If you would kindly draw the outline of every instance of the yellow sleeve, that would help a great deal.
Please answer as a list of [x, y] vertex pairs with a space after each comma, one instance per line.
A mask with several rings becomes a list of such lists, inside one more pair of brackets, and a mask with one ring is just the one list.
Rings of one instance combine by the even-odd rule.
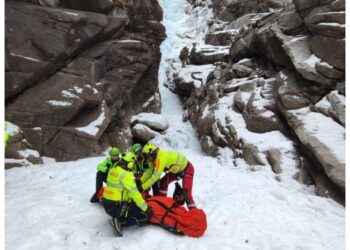
[[130, 172], [128, 172], [125, 177], [122, 181], [122, 184], [127, 191], [128, 191], [128, 195], [136, 204], [142, 211], [146, 211], [148, 206], [141, 194], [138, 190], [136, 184], [135, 179], [132, 173]]
[[158, 158], [156, 160], [156, 165], [153, 172], [152, 176], [144, 183], [142, 185], [142, 189], [145, 190], [149, 189], [152, 185], [160, 179], [160, 177], [164, 170], [165, 166], [162, 161]]
[[140, 183], [145, 183], [152, 175], [154, 169], [153, 167], [149, 167], [142, 175], [140, 181], [142, 182]]

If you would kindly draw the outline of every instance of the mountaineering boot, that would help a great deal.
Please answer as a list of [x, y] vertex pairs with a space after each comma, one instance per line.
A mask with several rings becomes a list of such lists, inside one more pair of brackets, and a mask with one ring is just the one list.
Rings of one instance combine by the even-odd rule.
[[95, 203], [99, 202], [99, 200], [97, 196], [97, 193], [94, 193], [90, 200], [91, 203]]
[[120, 223], [116, 218], [112, 218], [114, 219], [111, 219], [111, 224], [114, 230], [116, 236], [120, 237], [124, 236], [122, 234], [122, 228]]

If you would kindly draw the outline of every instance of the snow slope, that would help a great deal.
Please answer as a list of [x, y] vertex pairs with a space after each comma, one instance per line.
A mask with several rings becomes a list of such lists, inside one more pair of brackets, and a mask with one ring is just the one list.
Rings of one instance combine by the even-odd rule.
[[302, 186], [298, 191], [276, 181], [270, 170], [251, 171], [243, 162], [236, 168], [224, 163], [225, 159], [216, 160], [187, 149], [185, 153], [195, 166], [194, 196], [197, 203], [207, 214], [208, 228], [204, 236], [199, 239], [174, 235], [154, 225], [125, 229], [123, 238], [116, 238], [108, 222], [109, 218], [100, 204], [89, 204], [89, 199], [93, 192], [96, 166], [103, 158], [101, 157], [84, 159], [73, 162], [47, 164], [43, 166], [37, 166], [10, 169], [5, 172], [5, 246], [7, 250], [76, 249], [123, 249], [127, 250], [136, 249], [203, 249], [276, 249], [305, 249], [314, 250], [345, 249], [345, 219], [344, 208], [331, 200], [315, 196]]
[[[50, 163], [30, 167], [9, 169], [5, 173], [5, 246], [6, 250], [79, 249], [129, 250], [138, 249], [154, 250], [171, 249], [186, 250], [190, 249], [205, 250], [220, 249], [251, 250], [286, 250], [293, 249], [314, 250], [345, 249], [345, 208], [332, 200], [316, 196], [312, 187], [307, 187], [292, 181], [277, 182], [271, 169], [263, 167], [251, 169], [241, 160], [236, 160], [237, 167], [233, 166], [231, 151], [223, 149], [220, 155], [217, 159], [203, 155], [193, 129], [189, 123], [183, 123], [181, 101], [161, 84], [165, 82], [166, 59], [177, 57], [181, 42], [183, 31], [178, 28], [194, 18], [184, 15], [184, 9], [189, 9], [185, 0], [159, 0], [165, 12], [165, 24], [169, 33], [168, 38], [161, 48], [167, 57], [163, 57], [160, 72], [160, 89], [163, 101], [162, 111], [169, 124], [167, 133], [154, 139], [155, 143], [165, 147], [181, 150], [195, 166], [194, 187], [193, 194], [197, 205], [207, 213], [208, 228], [203, 237], [197, 239], [184, 236], [176, 236], [154, 225], [150, 225], [125, 229], [123, 238], [116, 238], [108, 222], [109, 218], [100, 204], [89, 204], [89, 199], [94, 191], [96, 166], [104, 157], [89, 158], [65, 163]], [[187, 27], [203, 26], [191, 24]]]

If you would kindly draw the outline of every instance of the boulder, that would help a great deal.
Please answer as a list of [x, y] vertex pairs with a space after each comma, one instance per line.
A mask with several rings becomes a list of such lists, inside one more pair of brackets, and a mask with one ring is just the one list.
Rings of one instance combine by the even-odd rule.
[[[338, 39], [332, 38], [316, 35], [311, 38], [310, 43], [310, 49], [316, 56], [334, 67], [343, 71], [345, 70], [345, 39]], [[338, 49], [333, 49], [336, 48]]]
[[[329, 179], [322, 169], [320, 169], [316, 166], [311, 161], [304, 157], [302, 157], [301, 165], [301, 169], [305, 169], [310, 177], [307, 177], [308, 180], [311, 176], [311, 178], [316, 188], [316, 192], [319, 196], [328, 198], [330, 197], [337, 201], [338, 202], [343, 205], [345, 205], [345, 197], [344, 193], [340, 191], [338, 187]], [[309, 179], [306, 183], [310, 183]]]
[[43, 162], [41, 157], [38, 151], [32, 149], [32, 147], [24, 137], [23, 131], [16, 125], [6, 121], [6, 132], [9, 136], [9, 140], [5, 149], [5, 158], [10, 160], [5, 160], [5, 169], [13, 167], [17, 167], [26, 166], [34, 164], [42, 164]]
[[288, 12], [281, 14], [278, 18], [278, 23], [281, 27], [281, 31], [286, 34], [288, 35], [292, 35], [297, 34], [303, 29], [304, 22], [303, 20], [297, 12], [293, 11], [288, 11]]
[[284, 127], [280, 119], [274, 110], [276, 110], [274, 100], [270, 100], [264, 99], [261, 95], [261, 88], [257, 88], [252, 92], [248, 102], [244, 109], [243, 116], [248, 130], [257, 133], [264, 133], [276, 130], [279, 131], [285, 131]]
[[172, 89], [172, 91], [179, 94], [182, 96], [190, 97], [191, 93], [194, 88], [200, 88], [203, 82], [205, 82], [208, 76], [215, 68], [215, 66], [211, 64], [207, 64], [209, 65], [188, 65], [184, 68], [181, 68], [173, 73], [173, 80], [175, 85]]
[[256, 1], [258, 0], [244, 0], [240, 1], [228, 0], [214, 0], [213, 3], [214, 15], [219, 19], [225, 21], [232, 21], [246, 14], [254, 13], [267, 12], [268, 8], [271, 7], [266, 4], [267, 3]]
[[317, 61], [315, 64], [315, 70], [320, 74], [328, 78], [336, 80], [343, 79], [344, 79], [345, 75], [345, 72], [342, 71], [337, 69], [325, 62], [321, 61]]
[[207, 33], [206, 37], [205, 38], [205, 42], [206, 44], [210, 44], [216, 46], [230, 46], [232, 43], [236, 38], [235, 38], [238, 34], [238, 30], [222, 30], [224, 31], [219, 31]]
[[136, 139], [140, 140], [145, 143], [154, 138], [158, 133], [154, 131], [148, 127], [142, 124], [136, 124], [132, 129], [132, 134]]
[[290, 60], [283, 47], [282, 48], [283, 43], [281, 40], [281, 36], [283, 36], [281, 29], [277, 22], [273, 22], [274, 18], [277, 18], [277, 16], [270, 16], [271, 20], [267, 19], [266, 21], [262, 20], [260, 21], [265, 22], [260, 28], [254, 30], [254, 34], [252, 42], [248, 44], [248, 48], [253, 51], [257, 54], [270, 60], [279, 65], [286, 66], [290, 64]]
[[319, 163], [329, 178], [343, 191], [345, 190], [345, 129], [330, 118], [319, 113], [313, 112], [308, 108], [303, 108], [297, 110], [287, 111], [285, 115], [288, 123], [292, 128], [302, 144], [307, 148], [310, 153]]
[[205, 153], [211, 156], [218, 156], [218, 147], [216, 145], [209, 136], [202, 136], [200, 139], [200, 144], [202, 148]]
[[242, 149], [243, 153], [243, 157], [246, 162], [250, 165], [264, 165], [264, 164], [258, 153], [258, 152], [257, 148], [253, 145], [243, 143]]
[[276, 95], [278, 99], [277, 98], [277, 102], [285, 109], [288, 110], [293, 109], [297, 109], [309, 106], [311, 103], [311, 101], [303, 95], [303, 92], [298, 85], [295, 76], [290, 72], [286, 70], [284, 70], [278, 73], [276, 80], [277, 80], [277, 90]]
[[342, 24], [345, 24], [345, 11], [333, 12], [327, 12], [328, 9], [318, 8], [316, 8], [308, 14], [304, 19], [305, 25], [309, 26], [312, 25], [322, 23]]
[[229, 47], [225, 46], [221, 46], [223, 47], [209, 47], [197, 48], [197, 49], [193, 54], [191, 51], [190, 62], [192, 64], [199, 65], [212, 64], [216, 62], [220, 62], [226, 60], [227, 60], [229, 53]]
[[296, 7], [299, 12], [310, 9], [311, 8], [315, 7], [319, 5], [319, 0], [310, 0], [306, 1], [302, 0], [292, 0], [293, 3]]
[[267, 159], [271, 166], [272, 166], [272, 171], [273, 169], [274, 173], [279, 174], [282, 172], [281, 159], [281, 154], [280, 150], [276, 149], [270, 149], [266, 151], [267, 155]]
[[290, 58], [296, 70], [306, 79], [312, 81], [317, 82], [323, 85], [329, 86], [333, 86], [337, 83], [333, 80], [328, 78], [317, 72], [315, 68], [317, 63], [318, 63], [322, 60], [312, 53], [309, 48], [309, 44], [310, 38], [306, 36], [305, 37], [294, 39], [288, 41], [284, 41], [283, 47]]
[[167, 129], [169, 125], [165, 118], [161, 114], [149, 113], [141, 113], [137, 115], [134, 115], [131, 120], [131, 125], [133, 126], [136, 124], [141, 124], [145, 125], [150, 128], [157, 131], [163, 131]]
[[322, 113], [327, 116], [331, 117], [345, 127], [345, 98], [342, 94], [341, 96], [338, 91], [332, 91], [320, 101], [313, 106], [312, 105], [312, 110], [315, 111]]
[[332, 2], [330, 7], [332, 11], [338, 11], [345, 10], [345, 0], [336, 0]]
[[252, 69], [241, 64], [234, 64], [232, 68], [233, 72], [240, 78], [248, 77], [253, 71]]

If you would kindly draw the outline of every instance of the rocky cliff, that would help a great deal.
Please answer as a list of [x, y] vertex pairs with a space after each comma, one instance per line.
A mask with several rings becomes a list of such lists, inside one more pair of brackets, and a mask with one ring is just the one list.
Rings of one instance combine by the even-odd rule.
[[190, 121], [196, 128], [203, 150], [207, 153], [214, 156], [224, 153], [223, 149], [229, 149], [236, 160], [242, 158], [256, 170], [268, 165], [275, 172], [277, 180], [282, 180], [287, 175], [307, 184], [315, 183], [318, 195], [330, 196], [342, 203], [344, 202], [345, 182], [345, 0], [327, 1], [318, 0], [308, 1], [297, 0], [289, 1], [219, 1], [215, 1], [210, 5], [204, 5], [205, 1], [190, 1], [195, 9], [208, 7], [213, 9], [214, 17], [209, 21], [204, 44], [192, 48], [190, 59], [191, 64], [182, 69], [174, 64], [170, 73], [173, 82], [172, 89], [183, 97], [186, 109], [184, 119]]
[[74, 1], [58, 0], [38, 0], [16, 1], [6, 0], [5, 5], [5, 36], [6, 84], [5, 88], [6, 106], [5, 110], [6, 120], [20, 127], [22, 140], [16, 141], [13, 136], [6, 150], [7, 158], [21, 158], [16, 151], [28, 147], [36, 150], [42, 155], [61, 160], [72, 160], [101, 153], [109, 145], [119, 146], [123, 149], [129, 145], [132, 137], [129, 127], [131, 116], [142, 112], [152, 112], [159, 113], [161, 106], [158, 88], [158, 71], [161, 53], [159, 47], [165, 36], [165, 29], [161, 23], [162, 11], [157, 0], [78, 0]]

